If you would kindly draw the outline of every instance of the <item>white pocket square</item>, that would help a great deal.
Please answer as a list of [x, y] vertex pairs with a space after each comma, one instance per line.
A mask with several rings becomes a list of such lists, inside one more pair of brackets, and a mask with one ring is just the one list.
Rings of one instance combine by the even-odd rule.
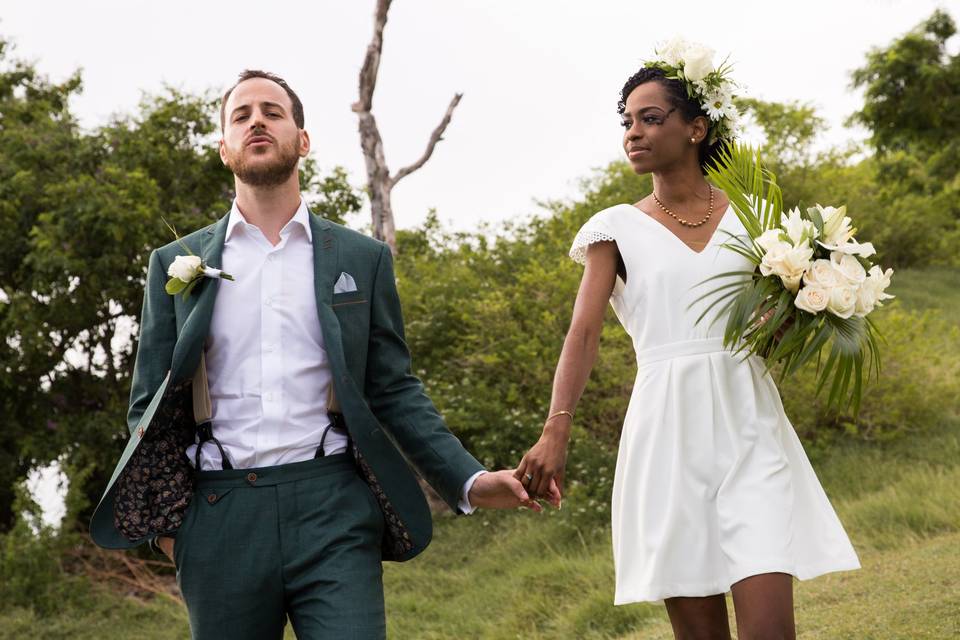
[[351, 275], [345, 272], [341, 272], [340, 276], [334, 286], [334, 294], [347, 293], [357, 291], [356, 283]]

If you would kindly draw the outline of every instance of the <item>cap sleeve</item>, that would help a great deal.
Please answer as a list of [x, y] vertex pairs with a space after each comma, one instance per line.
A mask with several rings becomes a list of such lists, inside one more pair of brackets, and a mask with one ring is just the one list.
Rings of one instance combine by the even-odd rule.
[[593, 243], [616, 240], [605, 210], [595, 214], [581, 227], [576, 236], [569, 251], [569, 257], [580, 264], [585, 264], [587, 249]]

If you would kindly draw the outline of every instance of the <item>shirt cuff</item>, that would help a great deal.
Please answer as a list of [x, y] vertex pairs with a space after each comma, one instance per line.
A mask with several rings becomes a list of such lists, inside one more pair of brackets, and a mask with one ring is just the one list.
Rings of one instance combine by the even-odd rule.
[[468, 497], [474, 483], [479, 476], [488, 472], [485, 470], [480, 470], [471, 476], [464, 484], [461, 494], [461, 498], [458, 504], [459, 510], [464, 514], [471, 514], [475, 509], [470, 503]]

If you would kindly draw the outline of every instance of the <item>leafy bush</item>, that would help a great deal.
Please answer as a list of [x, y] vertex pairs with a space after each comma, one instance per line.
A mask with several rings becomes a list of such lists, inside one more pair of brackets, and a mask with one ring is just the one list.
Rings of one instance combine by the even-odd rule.
[[41, 614], [55, 611], [65, 590], [61, 588], [65, 577], [59, 562], [60, 542], [55, 531], [42, 522], [40, 506], [30, 498], [25, 486], [19, 485], [14, 503], [17, 516], [13, 528], [0, 537], [0, 609], [19, 607], [33, 610]]

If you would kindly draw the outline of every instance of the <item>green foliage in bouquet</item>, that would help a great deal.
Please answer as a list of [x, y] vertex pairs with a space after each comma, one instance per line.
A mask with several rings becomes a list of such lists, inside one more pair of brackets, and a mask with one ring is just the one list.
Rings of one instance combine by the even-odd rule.
[[[723, 247], [736, 252], [756, 266], [755, 270], [726, 272], [707, 279], [704, 283], [719, 279], [727, 281], [699, 297], [693, 304], [709, 299], [709, 303], [697, 319], [698, 324], [712, 310], [717, 309], [716, 319], [725, 316], [724, 345], [738, 353], [755, 354], [764, 358], [768, 371], [780, 363], [780, 381], [816, 359], [818, 378], [816, 393], [829, 388], [827, 406], [851, 408], [854, 416], [858, 416], [864, 381], [864, 370], [879, 375], [880, 359], [877, 328], [864, 312], [844, 317], [828, 312], [812, 313], [799, 308], [796, 303], [798, 282], [791, 290], [777, 275], [761, 273], [765, 250], [758, 242], [764, 234], [783, 234], [782, 196], [774, 174], [764, 166], [759, 151], [743, 144], [731, 144], [723, 149], [716, 164], [708, 169], [709, 180], [727, 193], [734, 211], [750, 237], [725, 232], [728, 238]], [[813, 237], [824, 238], [824, 209], [818, 206], [807, 210], [802, 222], [812, 223]], [[872, 266], [862, 255], [852, 255], [866, 270]], [[808, 236], [807, 241], [821, 253], [825, 249]], [[801, 220], [799, 212], [793, 211], [797, 221]], [[843, 241], [852, 240], [852, 231]]]

